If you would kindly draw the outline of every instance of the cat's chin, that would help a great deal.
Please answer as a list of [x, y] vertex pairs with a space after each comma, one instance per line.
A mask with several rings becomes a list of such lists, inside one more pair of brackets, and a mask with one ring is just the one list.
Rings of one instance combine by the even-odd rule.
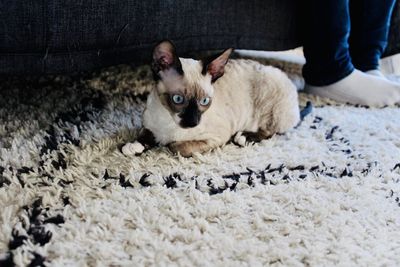
[[187, 125], [188, 124], [182, 124], [182, 122], [178, 124], [182, 129], [189, 129], [197, 127], [199, 124], [200, 123], [195, 124], [191, 124]]

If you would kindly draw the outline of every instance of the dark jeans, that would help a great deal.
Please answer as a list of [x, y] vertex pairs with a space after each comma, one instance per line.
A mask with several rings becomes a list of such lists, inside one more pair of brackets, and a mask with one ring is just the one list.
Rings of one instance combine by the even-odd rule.
[[303, 74], [306, 82], [311, 85], [320, 86], [331, 84], [347, 76], [356, 68], [362, 71], [377, 69], [379, 65], [379, 60], [387, 44], [390, 19], [395, 0], [311, 0], [304, 1], [305, 5], [304, 46], [304, 52], [306, 59], [306, 63], [303, 69]]

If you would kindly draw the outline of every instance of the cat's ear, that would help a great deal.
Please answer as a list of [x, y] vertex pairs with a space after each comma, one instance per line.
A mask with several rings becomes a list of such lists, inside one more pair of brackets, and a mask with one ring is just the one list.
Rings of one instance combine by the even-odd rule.
[[177, 56], [175, 47], [172, 42], [168, 40], [164, 40], [159, 43], [154, 47], [153, 52], [152, 71], [158, 76], [160, 72], [171, 70], [175, 70], [179, 75], [183, 75], [182, 66], [178, 56]]
[[211, 82], [214, 82], [224, 74], [224, 68], [227, 63], [230, 56], [233, 50], [234, 49], [230, 48], [221, 53], [213, 56], [202, 61], [203, 63], [203, 67], [202, 74], [205, 75], [208, 73], [211, 75]]

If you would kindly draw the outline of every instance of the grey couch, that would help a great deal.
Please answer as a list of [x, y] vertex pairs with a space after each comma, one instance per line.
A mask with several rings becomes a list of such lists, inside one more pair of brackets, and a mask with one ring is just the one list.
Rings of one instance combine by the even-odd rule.
[[[132, 0], [99, 0], [95, 1], [81, 0], [70, 1], [60, 0], [46, 1], [2, 0], [0, 4], [0, 15], [3, 23], [0, 23], [0, 74], [40, 74], [65, 73], [89, 70], [122, 63], [140, 64], [148, 62], [151, 48], [160, 39], [168, 38], [173, 40], [181, 53], [230, 47], [261, 50], [280, 50], [292, 48], [301, 45], [301, 34], [299, 25], [301, 21], [301, 1], [291, 0], [223, 0], [207, 1], [189, 0], [185, 1], [159, 0], [136, 1]], [[391, 35], [390, 44], [386, 53], [392, 54], [400, 51], [399, 32], [399, 3], [397, 3]]]

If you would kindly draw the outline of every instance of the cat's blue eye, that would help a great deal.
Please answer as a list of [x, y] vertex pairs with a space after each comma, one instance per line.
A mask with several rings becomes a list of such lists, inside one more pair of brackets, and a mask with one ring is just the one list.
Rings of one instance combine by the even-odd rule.
[[182, 104], [184, 101], [184, 97], [180, 95], [174, 95], [173, 94], [172, 99], [175, 104]]
[[206, 97], [200, 100], [200, 105], [206, 106], [207, 105], [210, 103], [210, 98], [208, 97]]

